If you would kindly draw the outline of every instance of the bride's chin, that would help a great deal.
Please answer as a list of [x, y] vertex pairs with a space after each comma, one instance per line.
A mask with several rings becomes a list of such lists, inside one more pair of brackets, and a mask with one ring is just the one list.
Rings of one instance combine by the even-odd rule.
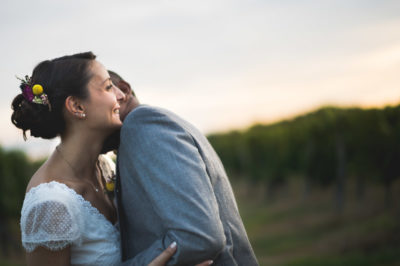
[[115, 130], [117, 130], [121, 128], [122, 126], [122, 122], [118, 122], [117, 124], [116, 122], [113, 128]]
[[122, 127], [122, 123], [123, 124], [121, 120], [119, 118], [119, 116], [116, 122], [116, 124], [119, 128]]

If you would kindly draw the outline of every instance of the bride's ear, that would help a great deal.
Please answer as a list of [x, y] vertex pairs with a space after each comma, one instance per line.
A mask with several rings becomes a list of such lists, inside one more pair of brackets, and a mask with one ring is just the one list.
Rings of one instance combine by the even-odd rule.
[[73, 116], [81, 118], [83, 118], [86, 116], [85, 113], [85, 109], [83, 103], [82, 105], [82, 101], [77, 98], [73, 96], [69, 96], [66, 98], [65, 105], [66, 112]]

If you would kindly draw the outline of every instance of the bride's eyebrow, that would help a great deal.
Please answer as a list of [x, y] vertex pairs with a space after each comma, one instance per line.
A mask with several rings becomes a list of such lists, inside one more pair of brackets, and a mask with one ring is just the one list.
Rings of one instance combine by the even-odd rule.
[[109, 77], [105, 79], [102, 83], [103, 84], [107, 82], [107, 81], [111, 81], [111, 77]]
[[108, 77], [108, 78], [104, 80], [101, 84], [102, 85], [103, 85], [108, 81], [110, 81], [112, 83], [111, 77]]

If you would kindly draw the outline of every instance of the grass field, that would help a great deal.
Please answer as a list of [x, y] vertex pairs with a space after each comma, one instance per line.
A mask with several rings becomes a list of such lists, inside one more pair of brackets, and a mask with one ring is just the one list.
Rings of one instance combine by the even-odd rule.
[[[302, 191], [302, 184], [298, 181], [294, 180], [282, 189], [276, 190], [274, 198], [266, 197], [264, 186], [260, 185], [251, 187], [246, 183], [236, 181], [232, 183], [238, 202], [241, 215], [260, 265], [279, 266], [341, 266], [400, 265], [400, 181], [393, 186], [393, 206], [385, 209], [383, 189], [378, 186], [369, 186], [366, 191], [364, 200], [360, 201], [353, 196], [355, 189], [351, 184], [347, 185], [344, 210], [339, 214], [335, 209], [333, 198], [333, 189], [314, 189], [306, 199]], [[10, 266], [25, 265], [23, 252], [12, 251], [9, 258], [0, 258], [0, 266]], [[16, 220], [13, 231], [18, 231], [18, 224]]]
[[383, 190], [377, 186], [369, 186], [366, 192], [365, 198], [361, 201], [351, 196], [355, 190], [349, 183], [346, 192], [345, 205], [341, 213], [337, 212], [334, 205], [332, 189], [316, 189], [305, 199], [300, 183], [294, 181], [276, 193], [273, 199], [267, 197], [262, 185], [251, 188], [245, 183], [234, 182], [233, 186], [239, 203], [239, 208], [252, 244], [260, 265], [306, 266], [314, 266], [389, 265], [400, 265], [400, 184], [395, 184], [393, 192], [394, 198], [392, 208], [385, 208]]

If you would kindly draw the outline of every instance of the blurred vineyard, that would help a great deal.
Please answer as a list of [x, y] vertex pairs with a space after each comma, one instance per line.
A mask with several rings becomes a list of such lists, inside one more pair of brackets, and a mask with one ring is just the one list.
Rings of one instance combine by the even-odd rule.
[[20, 240], [19, 221], [20, 213], [27, 183], [34, 172], [43, 162], [43, 160], [34, 161], [30, 160], [24, 152], [19, 150], [5, 150], [0, 147], [0, 178], [1, 182], [0, 187], [0, 265], [24, 265]]
[[[263, 186], [254, 186], [242, 181], [234, 181], [233, 185], [238, 199], [239, 207], [246, 229], [260, 265], [307, 266], [378, 266], [400, 265], [400, 214], [398, 208], [385, 208], [384, 187], [371, 183], [367, 184], [365, 190], [365, 197], [360, 201], [356, 194], [357, 186], [355, 180], [348, 180], [345, 192], [345, 203], [341, 212], [337, 212], [334, 196], [335, 187], [314, 187], [307, 197], [304, 197], [302, 181], [296, 178], [288, 180], [286, 185], [276, 189], [273, 200], [266, 195], [268, 189]], [[398, 179], [393, 185], [394, 198], [396, 202], [400, 202], [400, 183]]]
[[[291, 266], [312, 265], [400, 265], [400, 159], [400, 105], [378, 109], [343, 108], [327, 107], [291, 119], [268, 125], [257, 125], [243, 130], [209, 135], [208, 138], [220, 156], [230, 177], [248, 234], [261, 265], [286, 265]], [[28, 179], [44, 160], [32, 161], [21, 151], [0, 149], [0, 173], [1, 177], [0, 196], [0, 265], [24, 265], [19, 233], [19, 214]]]
[[246, 130], [210, 135], [210, 141], [220, 156], [232, 181], [237, 195], [241, 213], [257, 256], [261, 265], [322, 265], [400, 265], [400, 106], [378, 109], [342, 108], [326, 107], [290, 120], [268, 125], [256, 125]]
[[400, 177], [400, 105], [395, 107], [387, 107], [383, 109], [361, 109], [357, 108], [345, 109], [330, 107], [323, 108], [316, 111], [293, 119], [270, 125], [256, 125], [244, 131], [235, 131], [223, 134], [215, 134], [209, 136], [210, 141], [220, 156], [230, 176], [244, 178], [249, 182], [267, 186], [267, 196], [272, 197], [276, 188], [285, 185], [289, 177], [296, 177], [304, 181], [304, 194], [309, 193], [312, 187], [323, 187], [334, 186], [337, 211], [342, 210], [344, 203], [344, 191], [347, 181], [350, 177], [356, 179], [357, 189], [357, 195], [361, 200], [365, 194], [365, 184], [370, 181], [385, 187], [385, 201], [388, 207], [393, 205], [392, 183]]

